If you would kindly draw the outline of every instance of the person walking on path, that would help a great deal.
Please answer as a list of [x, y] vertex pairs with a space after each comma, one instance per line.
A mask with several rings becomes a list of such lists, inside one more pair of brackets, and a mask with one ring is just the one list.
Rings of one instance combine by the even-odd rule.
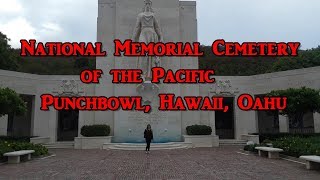
[[148, 123], [147, 127], [144, 132], [144, 137], [146, 141], [147, 146], [146, 147], [146, 153], [149, 153], [150, 149], [150, 145], [152, 140], [153, 140], [153, 133], [151, 127], [150, 123], [149, 125]]

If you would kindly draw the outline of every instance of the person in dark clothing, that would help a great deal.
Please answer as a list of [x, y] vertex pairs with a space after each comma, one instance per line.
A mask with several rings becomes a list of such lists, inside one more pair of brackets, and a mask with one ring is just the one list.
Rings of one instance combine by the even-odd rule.
[[147, 127], [144, 132], [144, 137], [146, 141], [147, 144], [146, 149], [146, 153], [149, 153], [150, 149], [150, 144], [153, 139], [153, 133], [151, 127], [150, 123], [149, 125], [148, 123]]

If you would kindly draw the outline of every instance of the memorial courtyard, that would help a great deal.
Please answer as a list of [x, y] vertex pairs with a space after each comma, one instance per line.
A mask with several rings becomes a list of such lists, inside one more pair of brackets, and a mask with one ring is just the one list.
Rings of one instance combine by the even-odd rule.
[[[161, 179], [183, 180], [187, 179], [206, 180], [224, 179], [239, 180], [253, 179], [262, 180], [320, 180], [320, 172], [320, 164], [320, 66], [319, 62], [320, 48], [299, 50], [300, 42], [291, 43], [290, 53], [286, 42], [272, 43], [280, 38], [266, 39], [267, 43], [261, 42], [260, 47], [253, 48], [253, 42], [247, 43], [248, 46], [232, 46], [237, 43], [213, 43], [212, 47], [198, 42], [198, 22], [202, 21], [217, 39], [226, 38], [224, 25], [243, 41], [262, 39], [255, 37], [249, 38], [238, 32], [247, 25], [239, 27], [211, 9], [217, 5], [211, 6], [209, 11], [197, 10], [197, 1], [173, 0], [99, 0], [91, 3], [97, 3], [97, 13], [91, 21], [96, 25], [96, 33], [91, 33], [85, 28], [75, 26], [75, 20], [69, 21], [74, 28], [65, 41], [70, 42], [77, 38], [80, 31], [93, 35], [97, 42], [95, 52], [90, 53], [90, 48], [82, 48], [82, 52], [71, 51], [75, 43], [65, 43], [65, 48], [52, 47], [48, 49], [38, 45], [44, 42], [58, 42], [57, 36], [46, 33], [50, 40], [39, 36], [37, 47], [34, 41], [20, 41], [21, 45], [18, 49], [11, 48], [9, 44], [10, 38], [0, 32], [0, 180], [23, 179], [86, 179], [146, 179], [150, 180]], [[249, 26], [255, 32], [249, 34], [265, 35], [276, 22], [269, 19], [269, 15], [260, 22], [273, 22], [262, 33]], [[197, 12], [217, 13], [217, 17], [198, 19]], [[47, 26], [47, 21], [43, 24], [37, 20], [29, 25], [35, 28]], [[68, 35], [66, 24], [61, 24], [58, 35], [63, 37], [61, 33]], [[145, 153], [145, 142], [149, 143], [152, 139], [151, 153]], [[128, 49], [118, 42], [132, 39]], [[88, 9], [83, 13], [79, 13], [77, 6], [72, 8], [77, 10], [75, 14], [88, 14], [93, 12]], [[294, 31], [294, 40], [300, 40], [296, 36], [305, 36]], [[312, 34], [311, 40], [318, 38], [308, 31], [304, 30], [305, 34]], [[59, 17], [58, 12], [48, 13], [43, 11], [47, 14]], [[28, 39], [27, 33], [22, 32], [21, 38]], [[70, 15], [61, 11], [64, 20]], [[26, 25], [19, 22], [16, 30]], [[81, 19], [79, 24], [91, 25]], [[220, 18], [224, 19], [223, 24], [217, 23]], [[254, 12], [250, 17], [255, 17], [259, 13]], [[293, 65], [287, 63], [292, 57]], [[285, 25], [284, 32], [290, 27]], [[268, 154], [268, 158], [259, 156]], [[290, 57], [273, 57], [285, 55]], [[68, 54], [60, 52], [68, 50]], [[292, 13], [287, 16], [292, 19]], [[281, 103], [280, 98], [286, 100]], [[49, 4], [50, 9], [55, 7]], [[136, 80], [129, 75], [135, 76]]]
[[149, 154], [145, 154], [144, 151], [127, 151], [105, 150], [83, 150], [63, 149], [49, 150], [54, 155], [41, 159], [36, 159], [16, 165], [4, 164], [0, 165], [0, 179], [199, 179], [279, 179], [284, 180], [288, 179], [315, 180], [320, 178], [320, 171], [310, 170], [305, 170], [305, 164], [281, 159], [270, 159], [261, 157], [243, 152], [241, 147], [236, 147], [226, 146], [218, 148], [201, 148], [174, 150], [167, 150], [153, 151]]

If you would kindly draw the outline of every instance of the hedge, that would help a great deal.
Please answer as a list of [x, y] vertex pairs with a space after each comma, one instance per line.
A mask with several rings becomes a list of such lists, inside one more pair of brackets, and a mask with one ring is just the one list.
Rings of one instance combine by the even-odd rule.
[[0, 140], [0, 160], [3, 161], [5, 160], [5, 157], [3, 157], [3, 154], [9, 152], [23, 150], [36, 150], [34, 151], [36, 152], [31, 155], [35, 157], [46, 155], [48, 154], [48, 149], [45, 147], [39, 144], [35, 144], [27, 142], [17, 141], [10, 141]]
[[30, 142], [30, 138], [33, 138], [33, 136], [24, 136], [20, 137], [10, 136], [0, 136], [0, 142], [1, 140], [6, 141], [13, 141], [26, 142]]
[[[320, 156], [320, 138], [315, 136], [311, 137], [303, 137], [293, 136], [289, 137], [283, 137], [276, 139], [271, 142], [274, 148], [280, 148], [284, 150], [283, 154], [290, 156], [297, 157], [297, 158], [303, 155], [316, 155]], [[245, 145], [244, 150], [253, 152], [257, 152], [254, 148], [258, 146], [266, 146], [266, 141], [261, 144], [257, 145], [258, 144], [250, 145]]]
[[259, 151], [254, 148], [260, 146], [257, 144], [253, 144], [251, 145], [245, 145], [244, 148], [245, 151], [256, 152], [257, 152]]
[[301, 137], [294, 136], [290, 137], [285, 137], [279, 138], [273, 141], [272, 142], [273, 147], [280, 148], [284, 150], [284, 154], [291, 156], [298, 157], [302, 155], [316, 155], [320, 156], [320, 138], [318, 137], [311, 137], [305, 138], [307, 137]]
[[260, 142], [264, 142], [266, 140], [275, 140], [279, 138], [288, 137], [301, 137], [305, 138], [312, 137], [319, 137], [320, 139], [320, 133], [301, 134], [293, 133], [251, 133], [254, 135], [259, 135], [259, 138]]
[[106, 125], [86, 125], [81, 128], [81, 135], [87, 137], [94, 137], [105, 136], [109, 136], [110, 132], [110, 126]]
[[186, 127], [187, 134], [190, 135], [211, 135], [212, 131], [212, 128], [210, 126], [202, 125], [194, 125]]

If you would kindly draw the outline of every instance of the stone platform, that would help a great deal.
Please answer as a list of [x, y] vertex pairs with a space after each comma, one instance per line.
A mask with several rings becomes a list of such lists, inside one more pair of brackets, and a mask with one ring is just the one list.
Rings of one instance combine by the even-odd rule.
[[250, 180], [254, 179], [263, 180], [288, 180], [299, 179], [318, 180], [320, 176], [320, 172], [306, 170], [304, 164], [297, 163], [289, 161], [260, 158], [254, 155], [247, 155], [243, 153], [237, 153], [241, 150], [237, 147], [225, 147], [221, 148], [200, 148], [169, 150], [150, 151], [150, 154], [146, 154], [142, 151], [93, 150], [55, 149], [49, 151], [57, 156], [44, 159], [29, 161], [25, 163], [17, 165], [0, 165], [0, 179], [94, 179], [96, 180], [135, 179], [139, 180], [144, 179], [167, 179], [184, 180], [189, 179], [202, 180], [223, 180], [227, 179], [232, 180]]
[[[103, 149], [110, 150], [145, 150], [146, 146], [146, 144], [144, 143], [106, 143], [103, 145]], [[192, 143], [178, 142], [172, 142], [168, 143], [151, 143], [151, 149], [154, 150], [166, 150], [181, 149], [185, 149], [192, 148]]]

